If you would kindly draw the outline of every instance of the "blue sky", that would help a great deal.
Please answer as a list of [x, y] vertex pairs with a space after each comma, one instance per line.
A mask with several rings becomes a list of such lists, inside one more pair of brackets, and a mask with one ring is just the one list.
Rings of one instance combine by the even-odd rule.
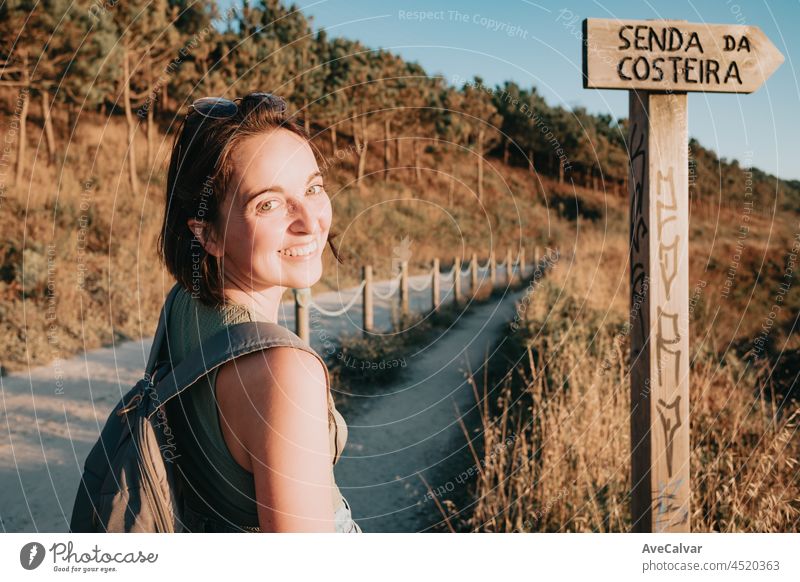
[[[301, 0], [296, 2], [307, 16], [313, 16], [314, 29], [325, 27], [331, 35], [357, 39], [371, 47], [388, 49], [422, 65], [429, 74], [439, 74], [450, 80], [480, 75], [488, 85], [512, 79], [522, 86], [535, 85], [550, 104], [560, 104], [566, 107], [583, 106], [593, 113], [609, 113], [616, 117], [627, 117], [627, 91], [583, 89], [581, 77], [581, 20], [586, 17], [639, 19], [664, 18], [697, 22], [758, 25], [785, 56], [785, 62], [758, 91], [750, 95], [689, 93], [689, 134], [728, 159], [752, 160], [752, 165], [783, 178], [800, 180], [800, 82], [794, 62], [800, 67], [800, 41], [794, 33], [800, 22], [800, 0], [784, 0], [768, 3], [762, 0], [679, 0], [596, 1], [496, 0], [492, 2], [473, 0], [413, 0], [391, 1], [343, 0]], [[422, 19], [414, 13], [438, 11], [435, 19]], [[220, 0], [219, 5], [229, 7], [231, 0]]]

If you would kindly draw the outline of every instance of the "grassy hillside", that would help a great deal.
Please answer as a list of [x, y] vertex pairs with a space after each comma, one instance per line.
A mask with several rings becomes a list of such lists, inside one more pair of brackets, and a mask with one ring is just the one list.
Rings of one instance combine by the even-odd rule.
[[[0, 214], [0, 234], [3, 254], [0, 271], [0, 336], [3, 342], [0, 363], [7, 370], [19, 370], [106, 344], [114, 338], [137, 338], [153, 333], [162, 299], [172, 282], [157, 262], [155, 246], [163, 212], [165, 168], [172, 138], [160, 134], [154, 172], [147, 172], [143, 161], [138, 172], [145, 191], [138, 197], [132, 196], [119, 161], [125, 149], [125, 126], [120, 118], [103, 119], [100, 115], [82, 121], [61, 157], [63, 164], [47, 166], [39, 144], [31, 138], [21, 187], [8, 186]], [[346, 262], [340, 266], [327, 251], [323, 278], [314, 290], [322, 291], [357, 284], [363, 264], [372, 264], [376, 278], [389, 277], [395, 259], [408, 249], [411, 273], [428, 268], [433, 257], [441, 257], [444, 267], [456, 254], [467, 260], [474, 249], [482, 259], [491, 247], [500, 255], [523, 239], [531, 256], [533, 245], [551, 242], [559, 235], [536, 226], [542, 224], [545, 184], [539, 184], [527, 172], [492, 163], [500, 172], [487, 168], [485, 201], [479, 205], [473, 192], [474, 168], [463, 153], [421, 152], [423, 170], [417, 182], [414, 171], [405, 167], [391, 171], [387, 181], [382, 174], [382, 162], [376, 155], [361, 188], [354, 186], [351, 179], [357, 159], [344, 136], [340, 136], [341, 150], [334, 154], [327, 139], [315, 139], [334, 208], [334, 230], [340, 233], [337, 244]], [[456, 169], [451, 176], [438, 171], [443, 166]], [[56, 119], [56, 129], [63, 129], [67, 120]], [[144, 152], [144, 135], [138, 135], [138, 144]], [[36, 136], [33, 121], [29, 131]]]
[[[139, 177], [147, 189], [138, 197], [132, 197], [119, 163], [119, 152], [125, 152], [125, 126], [118, 117], [83, 120], [61, 157], [63, 164], [46, 166], [40, 144], [32, 139], [21, 187], [8, 187], [0, 216], [3, 256], [0, 271], [0, 336], [4, 339], [2, 365], [11, 371], [105, 344], [115, 338], [136, 338], [153, 332], [162, 298], [171, 283], [156, 261], [155, 242], [161, 221], [164, 193], [164, 170], [172, 138], [161, 133], [153, 172], [140, 165]], [[574, 274], [569, 280], [570, 291], [604, 308], [623, 309], [628, 299], [626, 268], [627, 196], [564, 184], [490, 157], [486, 165], [484, 199], [478, 203], [475, 193], [476, 172], [472, 156], [458, 148], [421, 148], [419, 176], [403, 158], [386, 175], [381, 156], [372, 155], [360, 188], [351, 181], [357, 158], [346, 134], [339, 137], [340, 150], [334, 153], [327, 138], [315, 138], [334, 208], [334, 227], [346, 264], [340, 265], [326, 252], [324, 277], [314, 289], [321, 291], [358, 283], [362, 264], [372, 264], [377, 277], [389, 277], [394, 260], [407, 250], [412, 273], [429, 267], [431, 259], [438, 256], [445, 263], [457, 255], [467, 260], [474, 250], [482, 259], [491, 248], [502, 258], [507, 248], [525, 246], [531, 258], [533, 246], [572, 247], [583, 257], [590, 256], [591, 271]], [[797, 213], [749, 212], [746, 224], [744, 183], [735, 183], [723, 192], [724, 205], [693, 199], [691, 233], [691, 287], [700, 289], [694, 307], [695, 325], [709, 347], [745, 349], [769, 313], [798, 227]], [[780, 348], [797, 315], [800, 294], [789, 292], [766, 339], [773, 351]], [[598, 290], [599, 274], [614, 277]], [[56, 119], [56, 129], [65, 130], [66, 119]], [[723, 287], [729, 291], [722, 301], [718, 299]], [[380, 152], [382, 141], [370, 145]]]
[[[475, 391], [487, 395], [480, 443], [485, 477], [470, 484], [471, 496], [477, 504], [455, 519], [465, 531], [627, 531], [630, 527], [630, 419], [628, 317], [629, 309], [626, 206], [620, 200], [578, 191], [578, 206], [603, 209], [601, 218], [565, 222], [560, 218], [562, 259], [525, 303], [523, 325], [516, 333], [512, 329], [486, 380]], [[795, 272], [800, 249], [800, 224], [796, 213], [772, 218], [755, 215], [743, 222], [741, 209], [693, 210], [691, 221], [690, 288], [691, 525], [693, 531], [736, 531], [783, 532], [800, 530], [800, 439], [796, 438], [800, 417], [798, 314], [800, 303]], [[747, 236], [742, 236], [741, 223], [749, 225]]]

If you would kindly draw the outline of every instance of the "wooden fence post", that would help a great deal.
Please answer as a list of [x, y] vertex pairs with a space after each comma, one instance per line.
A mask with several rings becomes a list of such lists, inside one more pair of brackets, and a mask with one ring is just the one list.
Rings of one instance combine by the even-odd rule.
[[365, 281], [365, 285], [363, 289], [363, 297], [362, 301], [363, 307], [363, 332], [364, 336], [369, 335], [373, 329], [374, 321], [373, 309], [372, 272], [372, 265], [365, 265], [362, 269], [362, 276]]
[[472, 253], [470, 270], [471, 278], [471, 292], [473, 297], [476, 296], [478, 288], [478, 264], [477, 253]]
[[309, 314], [310, 309], [311, 293], [310, 289], [306, 288], [298, 289], [294, 288], [295, 306], [296, 334], [304, 341], [308, 344], [310, 337]]
[[457, 307], [460, 304], [461, 298], [461, 260], [458, 256], [454, 259], [453, 272], [453, 282], [454, 302]]
[[408, 261], [402, 261], [401, 266], [400, 293], [401, 313], [404, 315], [408, 315], [409, 311], [409, 291], [408, 268]]
[[524, 279], [525, 275], [526, 267], [526, 258], [525, 247], [523, 246], [520, 253], [520, 266], [519, 270], [520, 278]]
[[490, 285], [493, 292], [496, 287], [497, 283], [497, 269], [495, 252], [493, 249], [490, 253], [489, 265], [490, 273]]
[[440, 263], [439, 258], [433, 258], [432, 281], [432, 306], [433, 311], [439, 311], [440, 297]]
[[506, 277], [507, 285], [511, 286], [514, 278], [513, 274], [512, 253], [510, 248], [508, 248], [506, 254], [506, 258], [505, 262], [506, 266]]

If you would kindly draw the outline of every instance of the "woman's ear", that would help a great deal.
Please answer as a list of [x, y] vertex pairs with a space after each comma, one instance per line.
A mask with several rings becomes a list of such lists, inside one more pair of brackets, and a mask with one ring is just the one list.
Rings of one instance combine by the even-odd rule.
[[221, 250], [213, 234], [211, 226], [205, 222], [192, 218], [187, 221], [187, 225], [189, 229], [207, 253], [213, 256], [220, 257], [222, 254]]

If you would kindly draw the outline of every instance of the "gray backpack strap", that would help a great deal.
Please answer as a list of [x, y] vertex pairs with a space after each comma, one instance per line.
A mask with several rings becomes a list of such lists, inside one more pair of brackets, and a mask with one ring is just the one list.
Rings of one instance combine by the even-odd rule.
[[168, 294], [162, 307], [153, 341], [145, 370], [144, 378], [149, 382], [153, 376], [158, 360], [159, 355], [166, 336], [166, 331], [169, 311], [173, 303], [176, 296], [180, 290], [180, 285], [176, 283]]
[[[218, 332], [190, 353], [176, 366], [157, 382], [155, 387], [158, 405], [163, 405], [203, 377], [224, 364], [242, 355], [277, 346], [289, 346], [298, 348], [313, 354], [322, 364], [325, 371], [326, 385], [330, 390], [330, 378], [324, 361], [314, 349], [291, 331], [275, 323], [267, 322], [243, 322], [229, 327]], [[148, 416], [156, 412], [156, 408], [148, 412]]]

